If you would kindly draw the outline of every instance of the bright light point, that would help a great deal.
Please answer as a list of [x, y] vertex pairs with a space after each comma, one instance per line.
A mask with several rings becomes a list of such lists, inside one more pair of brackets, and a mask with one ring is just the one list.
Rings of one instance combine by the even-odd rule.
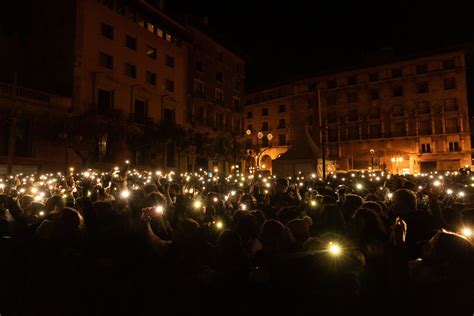
[[418, 186], [418, 189], [421, 190], [424, 188], [422, 186]]
[[356, 185], [356, 189], [361, 190], [363, 188], [362, 184], [358, 183]]
[[335, 256], [339, 256], [341, 254], [342, 250], [340, 246], [338, 244], [330, 242], [329, 244], [329, 248], [328, 249], [331, 255]]
[[215, 203], [218, 202], [218, 198], [216, 197], [214, 197], [213, 200]]
[[243, 183], [241, 181], [239, 184], [240, 187], [243, 187]]
[[433, 182], [433, 185], [436, 187], [440, 186], [441, 182], [440, 184], [440, 181], [437, 180]]
[[230, 191], [231, 196], [235, 196], [236, 192], [237, 191]]
[[242, 210], [246, 210], [247, 209], [247, 205], [243, 204], [241, 204], [241, 208]]
[[265, 185], [268, 189], [271, 185], [270, 183], [266, 183]]
[[318, 204], [317, 203], [315, 200], [311, 200], [310, 203], [311, 206], [314, 207]]
[[387, 196], [390, 200], [393, 196], [393, 193], [388, 193]]
[[129, 197], [130, 195], [130, 191], [128, 190], [123, 190], [120, 194], [121, 198], [124, 198], [125, 199]]
[[305, 183], [301, 182], [300, 181], [299, 186], [303, 186], [304, 184]]
[[23, 188], [21, 188], [20, 191], [20, 193], [25, 193], [25, 189]]
[[32, 187], [34, 188], [31, 188], [31, 193], [35, 194], [36, 192], [37, 194], [37, 190], [38, 191], [36, 187]]
[[462, 191], [458, 193], [459, 197], [464, 197], [465, 195], [466, 194]]
[[453, 190], [451, 189], [447, 189], [446, 193], [449, 195], [451, 195], [453, 192]]
[[466, 237], [471, 237], [472, 233], [472, 230], [469, 228], [466, 227], [462, 229], [462, 235], [464, 235]]
[[128, 160], [126, 160], [125, 163], [128, 164], [131, 162]]
[[222, 229], [224, 225], [223, 224], [221, 221], [217, 221], [219, 222], [216, 222], [216, 228], [218, 229]]
[[202, 202], [200, 200], [196, 200], [193, 204], [194, 208], [199, 209], [202, 207]]
[[37, 201], [41, 201], [42, 197], [38, 195], [34, 197], [34, 200]]
[[41, 217], [45, 215], [45, 212], [44, 211], [40, 211], [38, 214], [40, 215], [38, 216], [42, 216]]
[[159, 205], [155, 207], [155, 212], [159, 214], [163, 214], [164, 210], [163, 206]]

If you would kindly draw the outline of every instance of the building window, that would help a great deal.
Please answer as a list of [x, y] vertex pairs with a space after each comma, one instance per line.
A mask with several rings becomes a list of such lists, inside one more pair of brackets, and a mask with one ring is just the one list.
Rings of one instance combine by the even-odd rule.
[[335, 80], [328, 80], [327, 83], [327, 87], [328, 89], [332, 89], [337, 87], [337, 81]]
[[454, 67], [454, 59], [447, 59], [449, 60], [444, 60], [442, 63], [442, 65], [443, 69], [447, 70], [448, 69], [453, 69]]
[[268, 108], [262, 108], [262, 116], [268, 116]]
[[459, 142], [449, 142], [448, 145], [449, 146], [448, 149], [450, 152], [457, 152], [461, 150], [460, 147]]
[[166, 62], [165, 60], [166, 66], [167, 66], [171, 68], [174, 68], [175, 64], [175, 62], [174, 57], [167, 55], [166, 56]]
[[234, 82], [234, 89], [238, 91], [240, 91], [241, 87], [241, 80], [238, 78], [236, 78]]
[[428, 93], [429, 92], [429, 88], [428, 83], [422, 83], [418, 85], [417, 92], [420, 94], [424, 93]]
[[125, 1], [127, 0], [116, 0], [116, 4], [115, 9], [116, 13], [122, 16], [125, 16], [126, 14], [126, 8]]
[[448, 79], [444, 79], [444, 88], [445, 90], [449, 90], [456, 89], [456, 83], [455, 78], [446, 78]]
[[284, 134], [279, 134], [278, 139], [278, 145], [281, 146], [286, 146], [286, 135]]
[[396, 97], [403, 96], [403, 91], [402, 86], [397, 86], [393, 88], [393, 96]]
[[130, 76], [128, 77], [135, 78], [136, 80], [137, 74], [137, 69], [136, 65], [131, 64], [129, 63], [125, 63], [124, 66], [124, 71], [125, 75]]
[[416, 73], [418, 74], [422, 74], [427, 73], [427, 64], [420, 64], [416, 66]]
[[102, 23], [101, 26], [101, 35], [106, 38], [113, 40], [114, 38], [114, 30], [112, 26], [108, 24]]
[[166, 83], [166, 90], [170, 92], [174, 92], [175, 90], [175, 84], [173, 80], [168, 80], [167, 78]]
[[133, 116], [134, 120], [135, 123], [144, 124], [146, 121], [148, 115], [147, 110], [147, 105], [145, 101], [139, 100], [135, 100], [134, 107], [134, 112]]
[[174, 109], [165, 108], [164, 111], [164, 120], [166, 123], [173, 124], [175, 123], [175, 113]]
[[358, 96], [357, 92], [350, 92], [347, 94], [348, 102], [349, 103], [356, 103], [358, 99]]
[[223, 91], [220, 89], [216, 89], [215, 92], [215, 99], [216, 103], [223, 105], [224, 101]]
[[419, 123], [419, 134], [422, 135], [431, 135], [432, 131], [431, 122], [432, 121], [428, 119], [426, 120], [420, 120]]
[[134, 37], [127, 35], [126, 37], [126, 41], [125, 46], [128, 48], [136, 51], [137, 49], [137, 39]]
[[98, 93], [97, 108], [98, 113], [103, 115], [106, 114], [110, 113], [114, 106], [114, 92], [101, 89], [98, 89]]
[[286, 128], [286, 123], [285, 119], [279, 119], [279, 121], [278, 128], [281, 129]]
[[370, 125], [370, 130], [369, 130], [371, 139], [372, 138], [381, 138], [381, 125], [379, 124], [372, 124], [374, 125]]
[[455, 133], [459, 132], [458, 125], [458, 120], [455, 116], [454, 118], [447, 118], [446, 121], [446, 133]]
[[105, 68], [109, 69], [113, 69], [113, 56], [100, 52], [99, 55], [99, 65]]
[[391, 70], [392, 79], [393, 78], [398, 78], [402, 77], [402, 69], [400, 68], [395, 68]]
[[203, 63], [200, 61], [196, 61], [195, 67], [196, 69], [196, 71], [201, 72], [203, 72]]
[[347, 78], [347, 85], [349, 86], [357, 84], [357, 80], [355, 76], [351, 76]]
[[164, 36], [164, 32], [161, 28], [157, 28], [157, 32], [156, 33], [158, 37], [163, 38]]
[[223, 73], [219, 71], [219, 72], [216, 73], [216, 80], [219, 82], [223, 82]]
[[421, 144], [421, 153], [431, 153], [431, 144], [429, 143], [425, 143]]
[[269, 127], [268, 122], [263, 122], [262, 125], [262, 131], [268, 131], [269, 129]]
[[399, 137], [406, 136], [406, 126], [405, 122], [401, 121], [402, 122], [395, 122], [394, 127], [394, 135], [395, 137]]
[[157, 52], [156, 48], [149, 46], [147, 46], [147, 50], [146, 52], [147, 56], [154, 60], [158, 59], [157, 58]]
[[204, 85], [203, 81], [196, 79], [195, 78], [194, 85], [194, 91], [196, 95], [203, 97], [204, 95]]
[[234, 110], [236, 111], [240, 111], [240, 99], [236, 97], [233, 97], [233, 102]]
[[457, 111], [458, 109], [456, 98], [451, 98], [449, 99], [445, 99], [444, 102], [444, 111]]
[[359, 135], [359, 128], [356, 124], [355, 126], [349, 126], [348, 129], [348, 134], [349, 140], [358, 140], [360, 138]]
[[153, 85], [155, 86], [157, 82], [157, 74], [153, 72], [147, 71], [146, 74], [146, 82], [151, 85]]
[[417, 106], [418, 115], [419, 114], [427, 114], [431, 112], [429, 103], [427, 102], [419, 102]]
[[283, 113], [287, 111], [286, 110], [285, 104], [279, 104], [279, 113]]
[[370, 73], [369, 76], [369, 81], [378, 81], [379, 79], [379, 73], [377, 72], [373, 72], [375, 73]]
[[336, 95], [332, 94], [326, 97], [326, 102], [328, 106], [336, 105], [336, 101], [337, 101]]
[[370, 100], [378, 100], [379, 98], [379, 91], [376, 89], [371, 89], [370, 92]]

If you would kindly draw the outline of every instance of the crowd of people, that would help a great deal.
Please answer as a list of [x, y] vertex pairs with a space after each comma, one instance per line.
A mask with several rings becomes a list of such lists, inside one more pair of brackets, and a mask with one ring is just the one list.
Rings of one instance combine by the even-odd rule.
[[127, 164], [108, 171], [89, 170], [54, 174], [5, 176], [0, 181], [0, 315], [143, 315], [164, 313], [201, 315], [210, 314], [325, 314], [370, 313], [385, 314], [407, 312], [421, 314], [472, 315], [474, 311], [474, 200], [474, 179], [469, 170], [411, 175], [396, 175], [373, 171], [331, 174], [324, 180], [313, 174], [298, 174], [287, 178], [260, 174], [244, 175], [235, 170], [228, 176], [203, 171], [181, 174], [134, 170]]

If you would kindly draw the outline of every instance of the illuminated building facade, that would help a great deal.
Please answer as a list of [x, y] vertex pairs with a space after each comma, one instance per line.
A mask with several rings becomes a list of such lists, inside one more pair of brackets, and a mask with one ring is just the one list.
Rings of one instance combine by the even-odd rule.
[[[266, 128], [287, 139], [289, 146], [301, 133], [294, 133], [305, 120], [318, 122], [317, 108], [311, 105], [318, 100], [318, 86], [324, 135], [327, 146], [326, 157], [336, 161], [338, 169], [382, 169], [394, 172], [423, 172], [435, 170], [456, 170], [467, 165], [471, 167], [471, 149], [468, 108], [468, 80], [466, 62], [466, 50], [455, 50], [445, 52], [433, 53], [371, 66], [324, 74], [263, 90], [253, 92], [248, 95], [248, 102], [245, 108], [247, 128]], [[278, 142], [278, 135], [271, 144], [279, 153], [285, 150], [284, 142]], [[280, 133], [281, 122], [290, 122]], [[281, 113], [282, 106], [289, 110]]]

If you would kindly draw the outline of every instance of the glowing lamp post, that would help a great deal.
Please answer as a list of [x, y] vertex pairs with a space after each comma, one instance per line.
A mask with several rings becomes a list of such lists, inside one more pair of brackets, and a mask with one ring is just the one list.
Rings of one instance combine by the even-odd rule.
[[394, 155], [391, 159], [391, 162], [395, 164], [396, 164], [396, 172], [398, 175], [399, 171], [399, 165], [402, 161], [403, 163], [403, 157], [402, 157], [399, 155], [395, 156]]

